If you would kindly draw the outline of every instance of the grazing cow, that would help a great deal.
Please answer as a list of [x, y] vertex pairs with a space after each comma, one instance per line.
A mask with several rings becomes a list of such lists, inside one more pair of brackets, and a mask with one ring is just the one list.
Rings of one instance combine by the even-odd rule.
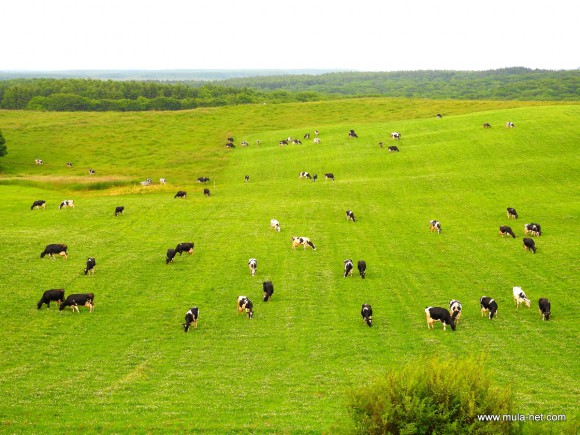
[[180, 243], [176, 246], [175, 251], [177, 253], [181, 256], [183, 252], [187, 252], [190, 255], [194, 254], [193, 253], [194, 247], [194, 243], [192, 242], [184, 242]]
[[230, 142], [225, 145], [227, 148], [235, 148], [235, 145], [232, 143]]
[[275, 219], [271, 219], [270, 223], [270, 227], [275, 229], [278, 232], [280, 232], [281, 229], [279, 221]]
[[187, 193], [185, 192], [187, 191], [180, 191], [182, 190], [178, 191], [175, 195], [174, 198], [186, 198]]
[[199, 177], [197, 180], [198, 183], [206, 183], [210, 181], [210, 179], [206, 177]]
[[394, 140], [400, 140], [401, 136], [402, 135], [398, 132], [392, 132], [391, 134], [391, 138]]
[[66, 166], [68, 167], [72, 167], [73, 166], [72, 162], [66, 162]]
[[314, 131], [314, 132], [317, 137], [319, 135], [319, 131], [317, 130]]
[[247, 182], [250, 180], [250, 176], [249, 175], [245, 175], [244, 177], [244, 181]]
[[313, 139], [313, 143], [318, 144], [320, 144], [320, 138], [317, 137]]
[[252, 301], [245, 296], [239, 296], [237, 300], [237, 310], [238, 314], [242, 312], [246, 312], [247, 315], [250, 320], [253, 316], [253, 305]]
[[95, 258], [91, 257], [90, 257], [87, 259], [86, 266], [84, 269], [84, 274], [86, 275], [89, 273], [94, 274], [95, 272], [96, 261]]
[[325, 180], [333, 180], [334, 182], [335, 178], [334, 175], [332, 174], [334, 173], [326, 173], [325, 176]]
[[492, 298], [491, 298], [484, 296], [480, 298], [481, 315], [483, 316], [487, 312], [489, 313], [489, 317], [490, 321], [494, 316], [497, 316], [498, 306], [497, 302]]
[[259, 139], [257, 141], [256, 139], [256, 144], [259, 145], [261, 143]]
[[86, 293], [84, 294], [73, 294], [68, 296], [64, 302], [62, 302], [59, 308], [60, 311], [64, 310], [68, 306], [70, 306], [74, 312], [79, 312], [79, 306], [84, 306], [88, 308], [91, 313], [94, 311], [94, 293]]
[[50, 308], [50, 302], [55, 301], [60, 305], [64, 300], [64, 296], [65, 292], [64, 289], [52, 289], [44, 292], [40, 300], [37, 305], [37, 309], [41, 309], [42, 305], [45, 304], [47, 305], [47, 308]]
[[44, 200], [38, 200], [34, 201], [31, 207], [31, 210], [36, 209], [34, 208], [38, 209], [40, 208], [45, 209], [46, 205], [46, 201]]
[[442, 115], [438, 113], [437, 115], [436, 113], [436, 118], [439, 119], [443, 118], [442, 117]]
[[551, 310], [551, 306], [550, 301], [546, 298], [540, 298], [538, 302], [539, 307], [539, 311], [542, 316], [543, 321], [548, 321], [550, 316]]
[[354, 222], [356, 222], [354, 214], [351, 210], [347, 210], [346, 213], [346, 219], [347, 221], [350, 220]]
[[515, 234], [514, 233], [511, 228], [512, 227], [506, 226], [500, 226], [499, 229], [499, 235], [503, 236], [508, 235], [513, 236], [511, 237], [516, 238]]
[[40, 254], [40, 258], [42, 258], [46, 255], [48, 255], [53, 259], [54, 259], [54, 255], [58, 255], [63, 256], [66, 260], [68, 257], [67, 252], [67, 248], [68, 248], [66, 244], [50, 244], [45, 247], [44, 251]]
[[461, 303], [457, 300], [451, 300], [449, 303], [450, 309], [449, 309], [451, 316], [455, 323], [456, 324], [458, 324], [459, 319], [461, 316], [462, 311], [462, 307]]
[[348, 137], [351, 138], [358, 138], [358, 136], [355, 132], [355, 131], [351, 129], [349, 132], [349, 133]]
[[197, 326], [199, 315], [199, 311], [198, 307], [191, 307], [187, 312], [185, 316], [185, 323], [181, 324], [184, 328], [184, 332], [188, 332], [189, 329], [192, 324], [194, 328], [197, 328]]
[[427, 307], [425, 310], [427, 324], [429, 329], [434, 329], [434, 323], [438, 321], [442, 321], [443, 328], [445, 331], [448, 324], [454, 332], [456, 329], [456, 325], [454, 320], [450, 313], [447, 309], [439, 307]]
[[227, 141], [232, 143], [234, 142], [234, 138], [233, 137], [229, 137], [228, 136]]
[[362, 279], [364, 279], [366, 275], [366, 262], [363, 260], [359, 260], [357, 264], [357, 267], [360, 275]]
[[280, 146], [287, 145], [288, 145], [288, 141], [284, 139], [280, 141], [279, 144]]
[[513, 128], [516, 126], [512, 123], [514, 122], [507, 121], [505, 127], [508, 128]]
[[529, 308], [531, 304], [531, 302], [527, 297], [523, 291], [521, 287], [517, 286], [513, 288], [513, 296], [517, 309], [523, 303]]
[[204, 188], [203, 192], [204, 196], [210, 197], [211, 195], [211, 193], [209, 189], [208, 188]]
[[68, 207], [72, 208], [76, 207], [74, 205], [74, 201], [72, 200], [65, 200], [61, 202], [59, 208], [60, 209]]
[[508, 219], [512, 218], [514, 219], [518, 219], [518, 215], [515, 209], [510, 207], [509, 206], [506, 210], [506, 212]]
[[248, 142], [247, 141], [243, 141], [239, 144], [243, 147], [247, 147], [248, 146]]
[[160, 184], [166, 184], [167, 181], [166, 178], [160, 178]]
[[313, 250], [317, 250], [314, 244], [310, 241], [310, 239], [306, 237], [301, 237], [295, 236], [293, 237], [292, 238], [292, 248], [295, 249], [295, 248], [300, 245], [304, 245], [303, 246], [305, 250], [309, 245]]
[[35, 164], [38, 165], [42, 165], [45, 163], [40, 159], [35, 159]]
[[439, 221], [435, 220], [431, 220], [430, 223], [430, 232], [437, 231], [437, 233], [440, 233], [441, 231], [441, 225]]
[[370, 327], [372, 326], [372, 314], [373, 314], [371, 305], [365, 303], [365, 304], [362, 305], [361, 311], [361, 315], [362, 317], [364, 322]]
[[299, 179], [306, 178], [311, 179], [311, 177], [309, 173], [307, 172], [300, 172], [299, 175]]
[[317, 174], [314, 174], [312, 177], [313, 182], [315, 182], [316, 181], [318, 177], [317, 178]]
[[172, 263], [176, 254], [176, 250], [171, 248], [169, 248], [166, 253], [166, 264]]
[[383, 142], [379, 142], [379, 147], [382, 149], [384, 145]]
[[88, 173], [90, 174], [88, 175], [93, 175], [95, 174], [95, 170], [93, 169], [89, 169]]
[[309, 139], [310, 137], [310, 133], [306, 133], [303, 137], [305, 139]]
[[144, 186], [148, 186], [152, 184], [152, 180], [151, 178], [147, 178], [145, 181], [141, 181], [140, 184], [140, 185]]
[[535, 223], [528, 223], [530, 224], [525, 224], [524, 229], [525, 234], [527, 235], [529, 234], [533, 236], [537, 236], [537, 237], [541, 236], [541, 227], [539, 224]]
[[271, 298], [274, 292], [274, 288], [272, 282], [270, 281], [266, 281], [264, 282], [263, 283], [263, 301], [266, 302]]
[[524, 249], [527, 251], [533, 251], [534, 255], [536, 252], [537, 248], [536, 248], [534, 240], [530, 238], [524, 238], [523, 241]]
[[302, 144], [302, 142], [298, 139], [294, 139], [290, 142], [292, 142], [292, 144]]
[[257, 268], [257, 260], [254, 258], [250, 258], [248, 262], [248, 266], [250, 270], [252, 276], [255, 276]]
[[345, 260], [344, 261], [344, 277], [352, 276], [352, 271], [354, 267], [352, 259], [347, 259]]
[[115, 213], [114, 214], [116, 218], [119, 214], [123, 214], [124, 210], [124, 206], [117, 206], [115, 209]]
[[491, 128], [491, 124], [487, 123], [484, 123], [483, 126], [483, 128]]
[[400, 151], [397, 146], [396, 146], [392, 145], [394, 146], [389, 146], [388, 148], [388, 152], [398, 152]]

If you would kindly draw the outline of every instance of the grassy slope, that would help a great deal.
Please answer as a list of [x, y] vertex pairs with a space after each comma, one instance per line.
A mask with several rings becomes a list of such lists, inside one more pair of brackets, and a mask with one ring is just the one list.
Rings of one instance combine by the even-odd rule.
[[[570, 229], [578, 227], [578, 106], [528, 107], [521, 103], [365, 100], [297, 105], [237, 107], [203, 111], [151, 114], [55, 114], [0, 112], [0, 123], [11, 153], [1, 161], [5, 180], [0, 182], [0, 214], [5, 222], [0, 241], [17, 249], [3, 251], [0, 308], [4, 333], [0, 363], [0, 394], [8, 400], [0, 410], [1, 430], [12, 432], [82, 431], [253, 430], [275, 431], [349, 429], [344, 396], [356, 384], [432, 352], [451, 358], [484, 351], [499, 382], [513, 386], [523, 412], [576, 413], [578, 400], [577, 325], [574, 317], [580, 308], [575, 295], [579, 246]], [[36, 310], [35, 304], [44, 289], [62, 287], [69, 293], [91, 290], [97, 296], [95, 314]], [[463, 301], [464, 315], [456, 333], [426, 330], [423, 312], [425, 305], [445, 306], [452, 297]], [[542, 295], [551, 298], [554, 313], [551, 322], [541, 322], [536, 308], [515, 310], [511, 298], [511, 286], [520, 284], [535, 303]], [[536, 256], [522, 251], [523, 223], [539, 221], [544, 229]], [[181, 241], [195, 241], [196, 253], [164, 266], [164, 251]], [[279, 138], [301, 135], [320, 128], [322, 144], [278, 147]], [[46, 243], [69, 243], [70, 260], [39, 260], [38, 255]], [[368, 279], [341, 277], [343, 259], [367, 260]], [[517, 240], [497, 237], [497, 226], [506, 224], [505, 207], [514, 206], [522, 218], [513, 224]], [[485, 294], [498, 299], [499, 318], [491, 322], [479, 316], [478, 298]], [[253, 298], [257, 308], [253, 321], [235, 315], [234, 302], [239, 293]], [[193, 305], [201, 307], [200, 328], [184, 335], [179, 328], [186, 310]], [[87, 167], [94, 167], [104, 183], [121, 180], [121, 187], [97, 192], [77, 190], [97, 183], [84, 174]], [[399, 154], [390, 154], [376, 145], [394, 130], [402, 132]], [[308, 235], [317, 245], [317, 251], [290, 250], [291, 235]], [[146, 189], [124, 183], [147, 178], [168, 177], [171, 186]], [[336, 182], [297, 180], [301, 170], [335, 173]], [[376, 322], [371, 330], [362, 324], [359, 313], [362, 302], [373, 304]], [[272, 279], [276, 290], [271, 303], [261, 303], [261, 281]], [[228, 134], [250, 142], [250, 147], [225, 150], [221, 145]], [[88, 278], [81, 273], [88, 255], [97, 257], [97, 274]], [[212, 198], [203, 198], [197, 176], [210, 176]], [[30, 204], [41, 197], [50, 203], [46, 211], [30, 212]], [[248, 257], [258, 257], [258, 275], [252, 279], [246, 265]], [[428, 233], [429, 218], [443, 222], [442, 235]], [[66, 198], [74, 198], [78, 208], [58, 211], [57, 203]], [[281, 220], [282, 233], [268, 230], [270, 218]], [[178, 187], [191, 193], [185, 201], [172, 199]], [[358, 222], [346, 223], [344, 210], [354, 209]], [[115, 205], [126, 205], [126, 216], [112, 217]], [[91, 410], [84, 417], [69, 418], [80, 407]], [[48, 163], [41, 168], [28, 163], [38, 156]], [[346, 131], [355, 128], [360, 138], [348, 141]], [[505, 120], [513, 120], [517, 129], [503, 129]], [[490, 122], [494, 128], [482, 130], [481, 123]], [[72, 172], [62, 162], [76, 162]], [[440, 121], [431, 114], [446, 113]]]

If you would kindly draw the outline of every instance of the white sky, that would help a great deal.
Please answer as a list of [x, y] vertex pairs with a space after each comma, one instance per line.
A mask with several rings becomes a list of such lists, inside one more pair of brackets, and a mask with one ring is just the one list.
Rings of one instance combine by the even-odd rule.
[[576, 0], [487, 0], [360, 0], [356, 1], [332, 0], [162, 0], [4, 0], [0, 8], [0, 70], [141, 69], [343, 69], [365, 71], [390, 71], [428, 69], [482, 70], [516, 66], [551, 69], [575, 69], [580, 67], [580, 2]]

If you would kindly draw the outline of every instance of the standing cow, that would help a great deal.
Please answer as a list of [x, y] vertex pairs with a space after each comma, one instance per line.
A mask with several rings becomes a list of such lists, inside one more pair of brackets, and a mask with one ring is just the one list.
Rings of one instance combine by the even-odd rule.
[[350, 210], [347, 210], [346, 213], [346, 217], [347, 221], [350, 220], [353, 222], [356, 222], [354, 213]]
[[372, 315], [373, 313], [371, 305], [365, 303], [365, 304], [362, 305], [361, 311], [361, 315], [363, 319], [363, 320], [370, 328], [372, 325]]
[[524, 249], [527, 251], [533, 251], [534, 255], [536, 252], [537, 248], [536, 248], [534, 240], [530, 238], [524, 238], [523, 241]]
[[192, 242], [182, 242], [177, 245], [175, 249], [175, 254], [179, 253], [180, 257], [184, 251], [191, 255], [193, 254], [194, 247], [194, 243]]
[[239, 296], [237, 300], [237, 310], [238, 314], [244, 312], [245, 312], [250, 320], [253, 316], [253, 304], [251, 300], [245, 296]]
[[176, 254], [176, 252], [174, 249], [170, 248], [169, 248], [166, 253], [166, 264], [172, 263]]
[[89, 273], [93, 274], [95, 273], [95, 269], [96, 263], [95, 258], [91, 257], [90, 257], [87, 259], [86, 266], [84, 269], [84, 274], [86, 275]]
[[41, 209], [39, 208], [45, 209], [46, 205], [46, 201], [44, 200], [37, 200], [35, 201], [34, 201], [31, 207], [31, 210], [36, 209]]
[[181, 190], [179, 191], [175, 194], [174, 199], [177, 198], [186, 198], [187, 194], [186, 191], [181, 191]]
[[271, 298], [274, 292], [274, 288], [272, 282], [270, 281], [266, 281], [264, 282], [263, 283], [263, 301], [266, 302]]
[[52, 289], [44, 292], [40, 300], [37, 305], [37, 309], [41, 309], [42, 305], [45, 304], [47, 305], [47, 308], [50, 308], [50, 302], [54, 301], [60, 305], [64, 300], [64, 295], [65, 293], [64, 289]]
[[254, 258], [250, 258], [248, 262], [248, 266], [250, 270], [252, 276], [255, 276], [257, 268], [257, 260]]
[[434, 329], [434, 323], [438, 321], [442, 321], [443, 328], [445, 331], [448, 324], [451, 328], [454, 332], [456, 330], [456, 326], [455, 322], [453, 318], [447, 309], [440, 307], [427, 307], [425, 310], [427, 324], [429, 329]]
[[279, 221], [275, 219], [271, 219], [270, 223], [270, 227], [275, 229], [275, 231], [280, 232], [281, 229]]
[[357, 264], [357, 267], [360, 275], [362, 279], [364, 279], [366, 275], [366, 262], [363, 260], [359, 260]]
[[436, 231], [438, 233], [442, 232], [441, 231], [441, 225], [439, 221], [435, 220], [431, 220], [430, 223], [430, 231], [432, 232]]
[[124, 206], [117, 206], [115, 209], [115, 214], [114, 212], [115, 217], [116, 217], [121, 214], [123, 214], [124, 210]]
[[352, 276], [352, 271], [354, 267], [352, 259], [347, 259], [345, 260], [344, 261], [344, 277]]
[[66, 260], [68, 257], [67, 252], [67, 248], [68, 248], [66, 244], [50, 244], [45, 247], [44, 251], [40, 254], [40, 258], [42, 258], [46, 255], [48, 255], [53, 259], [54, 259], [54, 255], [58, 255], [63, 256]]
[[546, 298], [540, 298], [538, 302], [539, 307], [539, 311], [542, 316], [542, 320], [548, 321], [550, 316], [551, 310], [551, 306], [550, 301]]
[[70, 306], [74, 312], [79, 312], [79, 306], [84, 306], [88, 308], [91, 313], [94, 311], [94, 293], [87, 293], [85, 294], [73, 294], [68, 296], [64, 302], [62, 302], [59, 308], [60, 311], [64, 310], [68, 306]]
[[484, 316], [485, 313], [489, 313], [488, 314], [490, 320], [495, 316], [497, 316], [498, 309], [498, 305], [496, 301], [492, 298], [484, 296], [480, 298], [481, 315]]
[[60, 204], [59, 209], [70, 207], [70, 208], [74, 208], [74, 201], [72, 200], [63, 200]]
[[192, 324], [194, 328], [197, 328], [197, 326], [199, 315], [199, 311], [198, 307], [191, 307], [187, 312], [185, 316], [185, 323], [182, 324], [183, 328], [184, 328], [184, 332], [188, 332], [189, 329]]

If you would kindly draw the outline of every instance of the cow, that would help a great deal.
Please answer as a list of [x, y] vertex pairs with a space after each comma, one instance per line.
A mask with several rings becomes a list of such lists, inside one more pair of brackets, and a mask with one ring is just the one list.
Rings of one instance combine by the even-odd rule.
[[344, 277], [352, 276], [352, 271], [354, 267], [352, 259], [347, 259], [345, 260], [344, 261]]
[[281, 146], [288, 145], [288, 141], [284, 139], [279, 141], [279, 146]]
[[255, 276], [257, 268], [257, 260], [254, 258], [250, 258], [248, 262], [248, 266], [250, 270], [252, 276]]
[[484, 296], [480, 298], [481, 315], [484, 316], [485, 313], [489, 313], [488, 314], [490, 320], [495, 316], [497, 316], [498, 309], [498, 305], [496, 301], [492, 298]]
[[398, 132], [392, 132], [391, 134], [391, 138], [394, 140], [400, 140], [401, 136], [402, 135]]
[[302, 142], [298, 139], [294, 139], [290, 142], [293, 144], [302, 144]]
[[244, 177], [244, 181], [247, 182], [250, 180], [250, 176], [249, 175], [245, 175]]
[[54, 301], [60, 305], [64, 300], [64, 295], [65, 293], [64, 289], [52, 289], [44, 292], [40, 300], [37, 305], [37, 309], [41, 309], [42, 305], [45, 304], [47, 305], [47, 308], [50, 308], [50, 302]]
[[187, 191], [181, 191], [181, 190], [179, 191], [175, 194], [174, 199], [177, 198], [186, 198], [187, 193], [185, 192]]
[[349, 133], [348, 137], [351, 138], [358, 138], [358, 136], [355, 132], [355, 131], [351, 129], [349, 132]]
[[94, 311], [94, 293], [86, 293], [84, 294], [74, 294], [70, 295], [60, 304], [59, 311], [63, 310], [68, 306], [72, 307], [73, 312], [79, 312], [79, 306], [84, 306], [88, 308], [91, 313]]
[[533, 251], [534, 255], [536, 252], [537, 248], [536, 248], [534, 240], [530, 238], [524, 238], [523, 241], [523, 246], [526, 251]]
[[238, 314], [244, 312], [245, 312], [250, 320], [253, 316], [253, 304], [251, 300], [245, 296], [239, 296], [237, 300], [237, 310]]
[[93, 169], [89, 169], [88, 173], [90, 174], [88, 175], [93, 175], [95, 174], [95, 170]]
[[211, 195], [211, 193], [209, 189], [208, 188], [204, 188], [203, 192], [204, 196], [210, 197]]
[[86, 266], [84, 269], [84, 274], [86, 275], [89, 273], [94, 274], [95, 272], [96, 261], [94, 257], [90, 257], [87, 259]]
[[68, 207], [73, 208], [75, 207], [74, 202], [73, 200], [63, 200], [60, 204], [59, 209], [65, 208]]
[[166, 264], [172, 263], [176, 254], [176, 250], [171, 248], [169, 248], [166, 253]]
[[347, 210], [346, 213], [346, 219], [347, 221], [352, 220], [350, 221], [356, 222], [354, 214], [351, 210]]
[[430, 220], [430, 231], [432, 232], [437, 231], [437, 233], [440, 233], [441, 231], [441, 225], [439, 221], [435, 220]]
[[500, 226], [498, 235], [504, 236], [509, 235], [513, 237], [513, 238], [517, 238], [516, 237], [514, 233], [511, 228], [512, 227], [506, 226]]
[[117, 215], [123, 214], [124, 210], [124, 206], [117, 206], [115, 209], [114, 216], [117, 217], [119, 216]]
[[505, 127], [508, 128], [515, 128], [515, 126], [513, 122], [508, 121], [507, 123], [506, 121]]
[[192, 242], [182, 242], [177, 245], [175, 249], [175, 254], [179, 253], [180, 257], [184, 251], [191, 255], [193, 254], [194, 247], [194, 243]]
[[141, 181], [140, 184], [140, 185], [144, 186], [148, 186], [152, 184], [152, 180], [151, 178], [147, 178], [145, 181]]
[[320, 138], [317, 137], [313, 139], [313, 143], [318, 144], [320, 144]]
[[66, 166], [70, 168], [72, 168], [73, 164], [72, 162], [66, 162]]
[[42, 165], [44, 164], [43, 160], [39, 159], [35, 159], [35, 164], [38, 165]]
[[311, 179], [311, 177], [309, 173], [307, 172], [300, 172], [299, 175], [299, 179], [306, 178]]
[[188, 332], [189, 329], [192, 324], [194, 328], [197, 328], [197, 326], [199, 315], [199, 311], [198, 307], [191, 307], [187, 312], [185, 316], [185, 323], [182, 324], [183, 328], [184, 328], [184, 332]]
[[256, 140], [256, 144], [258, 145], [262, 142], [259, 140], [260, 139]]
[[234, 138], [233, 137], [229, 137], [228, 136], [227, 141], [232, 143], [234, 142]]
[[379, 142], [379, 147], [382, 149], [384, 145], [383, 142]]
[[389, 146], [388, 148], [388, 152], [398, 152], [400, 151], [397, 146], [396, 146], [392, 145], [394, 146]]
[[313, 182], [315, 182], [316, 181], [318, 177], [317, 178], [317, 174], [314, 174], [312, 177]]
[[310, 137], [310, 133], [306, 133], [303, 137], [305, 139], [309, 139]]
[[273, 297], [274, 289], [272, 282], [270, 281], [267, 281], [263, 282], [263, 301], [266, 302]]
[[275, 231], [280, 232], [281, 229], [279, 221], [275, 219], [271, 219], [270, 223], [270, 227], [275, 229]]
[[539, 237], [542, 234], [540, 225], [536, 223], [530, 223], [524, 225], [524, 232], [526, 235], [530, 234], [530, 235]]
[[361, 311], [361, 315], [363, 319], [364, 323], [366, 323], [370, 328], [372, 325], [372, 315], [373, 313], [371, 305], [365, 303], [365, 304], [362, 305]]
[[319, 135], [319, 131], [317, 130], [314, 131], [314, 132], [317, 137]]
[[46, 205], [46, 201], [44, 200], [37, 200], [35, 201], [34, 201], [31, 207], [31, 210], [36, 209], [41, 209], [39, 208], [45, 209]]
[[323, 176], [325, 176], [325, 180], [330, 180], [334, 181], [335, 179], [334, 175], [332, 174], [334, 173], [327, 173]]
[[166, 184], [167, 181], [166, 178], [160, 178], [160, 184], [164, 184], [162, 185]]
[[366, 275], [366, 262], [363, 260], [359, 260], [357, 264], [357, 267], [360, 275], [362, 279], [364, 279]]
[[432, 307], [430, 306], [425, 309], [426, 318], [428, 329], [434, 329], [434, 322], [441, 321], [445, 331], [448, 324], [454, 332], [456, 329], [456, 325], [454, 320], [450, 313], [447, 309], [440, 307]]
[[513, 296], [517, 309], [522, 303], [524, 304], [529, 308], [531, 304], [531, 302], [527, 297], [520, 286], [516, 286], [514, 287], [513, 288]]
[[506, 210], [506, 212], [508, 219], [512, 218], [514, 219], [518, 219], [518, 215], [515, 209], [510, 207], [509, 206]]
[[68, 248], [66, 244], [50, 244], [45, 247], [44, 251], [40, 254], [40, 258], [42, 258], [46, 255], [48, 255], [53, 259], [54, 259], [54, 255], [58, 255], [63, 256], [66, 260], [68, 257], [67, 252], [67, 248]]
[[206, 183], [210, 181], [210, 179], [206, 177], [199, 177], [197, 180], [198, 183]]
[[455, 323], [456, 324], [458, 324], [459, 319], [461, 316], [462, 311], [462, 307], [461, 303], [457, 300], [451, 300], [449, 303], [449, 309], [451, 316]]
[[243, 147], [247, 147], [248, 146], [248, 142], [247, 141], [243, 141], [239, 144]]
[[442, 114], [438, 114], [440, 113], [436, 114], [436, 118], [439, 119], [443, 118], [442, 117]]
[[316, 248], [309, 238], [305, 237], [301, 237], [296, 236], [292, 237], [292, 248], [295, 249], [298, 245], [303, 245], [305, 250], [309, 245], [313, 250], [316, 250]]
[[484, 123], [483, 126], [483, 128], [491, 128], [491, 124], [489, 123]]
[[538, 302], [539, 307], [539, 311], [542, 316], [543, 321], [548, 321], [550, 316], [551, 310], [551, 306], [550, 301], [546, 298], [540, 298]]
[[235, 145], [233, 143], [229, 142], [225, 145], [228, 148], [233, 148], [231, 149], [235, 148]]

